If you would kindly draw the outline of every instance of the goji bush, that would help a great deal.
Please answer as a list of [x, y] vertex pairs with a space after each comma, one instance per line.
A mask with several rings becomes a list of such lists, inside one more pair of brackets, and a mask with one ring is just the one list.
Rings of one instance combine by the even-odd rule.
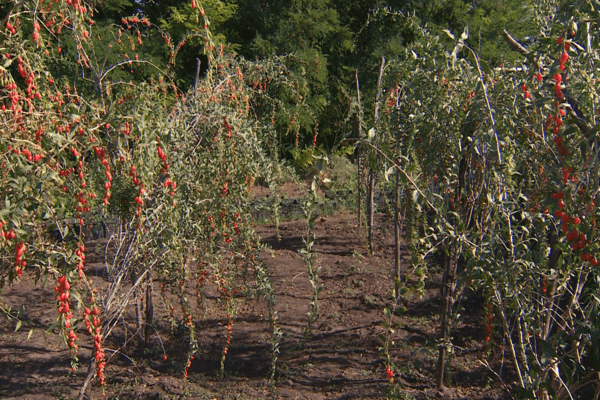
[[[279, 89], [299, 96], [293, 76], [280, 61], [248, 62], [235, 57], [213, 42], [204, 8], [197, 1], [189, 5], [201, 29], [177, 43], [142, 16], [124, 17], [120, 26], [95, 27], [92, 10], [84, 2], [68, 1], [50, 2], [10, 1], [1, 26], [0, 103], [0, 196], [4, 205], [0, 211], [0, 287], [23, 278], [55, 282], [56, 304], [60, 334], [71, 351], [72, 369], [78, 368], [78, 348], [82, 332], [90, 335], [94, 350], [82, 395], [95, 375], [102, 386], [107, 358], [103, 345], [126, 310], [136, 307], [139, 328], [152, 326], [153, 282], [160, 281], [162, 298], [171, 312], [174, 326], [181, 326], [190, 336], [190, 348], [184, 370], [186, 376], [197, 347], [195, 320], [199, 314], [188, 297], [191, 284], [201, 306], [203, 285], [213, 281], [222, 300], [228, 329], [222, 352], [222, 371], [234, 331], [236, 298], [242, 295], [265, 296], [272, 330], [273, 374], [281, 335], [273, 305], [275, 300], [269, 272], [258, 257], [260, 246], [253, 232], [249, 202], [252, 187], [258, 178], [273, 188], [286, 166], [280, 161], [274, 119], [294, 118], [270, 93]], [[210, 66], [191, 92], [184, 92], [174, 85], [170, 71], [176, 62], [178, 52], [190, 39], [202, 42]], [[97, 221], [114, 224], [108, 245], [115, 251], [105, 260], [107, 283], [86, 275], [85, 227]], [[165, 59], [154, 62], [141, 58], [137, 52], [147, 41], [164, 46]], [[145, 318], [141, 317], [144, 291], [146, 306]], [[174, 303], [179, 303], [182, 314], [177, 316]]]
[[438, 344], [438, 387], [447, 383], [447, 363], [454, 350], [451, 340], [452, 325], [460, 313], [456, 306], [465, 288], [484, 293], [487, 317], [482, 329], [486, 342], [501, 342], [517, 377], [516, 390], [525, 398], [570, 398], [598, 385], [597, 340], [598, 252], [595, 203], [598, 190], [596, 116], [598, 112], [596, 65], [598, 55], [595, 8], [582, 1], [576, 12], [562, 3], [549, 1], [535, 6], [539, 35], [530, 48], [514, 46], [522, 53], [522, 64], [491, 69], [465, 43], [468, 29], [458, 38], [448, 31], [443, 38], [432, 37], [426, 30], [415, 28], [421, 38], [407, 49], [405, 58], [388, 61], [381, 90], [387, 95], [385, 111], [375, 126], [380, 143], [364, 138], [363, 143], [372, 148], [381, 178], [398, 173], [405, 191], [403, 207], [408, 213], [409, 245], [418, 282], [427, 278], [427, 265], [435, 252], [442, 261], [441, 338]]

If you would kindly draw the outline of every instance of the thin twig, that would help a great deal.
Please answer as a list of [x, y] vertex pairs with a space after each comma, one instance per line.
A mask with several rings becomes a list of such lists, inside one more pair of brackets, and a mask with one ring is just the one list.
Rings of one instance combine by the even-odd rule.
[[474, 58], [478, 72], [480, 81], [484, 92], [484, 96], [486, 104], [487, 109], [491, 120], [496, 142], [496, 147], [499, 163], [502, 164], [502, 156], [500, 147], [500, 143], [497, 132], [496, 125], [488, 94], [487, 89], [477, 54], [470, 47], [463, 43], [463, 44], [472, 54]]

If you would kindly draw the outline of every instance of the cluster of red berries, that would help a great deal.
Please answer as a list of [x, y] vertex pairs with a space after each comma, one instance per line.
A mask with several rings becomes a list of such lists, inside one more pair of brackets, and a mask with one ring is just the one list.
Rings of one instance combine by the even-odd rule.
[[11, 34], [16, 34], [16, 28], [11, 23], [9, 19], [6, 23], [6, 26], [7, 30], [11, 32]]
[[184, 371], [184, 378], [187, 378], [188, 376], [188, 371], [191, 365], [192, 360], [193, 362], [194, 356], [192, 355], [190, 355], [187, 362], [186, 367]]
[[71, 327], [72, 311], [70, 307], [70, 292], [71, 286], [69, 281], [65, 275], [58, 278], [58, 285], [55, 286], [56, 298], [58, 302], [58, 313], [62, 315], [64, 323], [64, 327], [68, 330], [68, 343], [70, 348], [76, 353], [78, 348], [76, 342], [78, 338], [74, 331]]
[[565, 63], [569, 60], [568, 51], [570, 51], [570, 42], [566, 41], [565, 41], [563, 37], [558, 37], [557, 40], [557, 44], [562, 45], [563, 45], [563, 51], [560, 57], [559, 62], [559, 70], [562, 71], [566, 68]]
[[39, 23], [35, 22], [34, 21], [33, 28], [32, 41], [38, 45], [38, 47], [41, 46], [40, 36], [39, 31], [40, 33], [40, 27]]
[[85, 247], [82, 243], [80, 245], [76, 251], [76, 254], [79, 259], [77, 270], [78, 268], [79, 279], [83, 278], [84, 262], [86, 257], [85, 256]]
[[[589, 262], [593, 266], [598, 266], [598, 260], [590, 255], [586, 250], [589, 243], [585, 234], [579, 231], [577, 227], [581, 223], [581, 219], [578, 217], [574, 217], [570, 216], [561, 210], [555, 210], [554, 216], [561, 219], [562, 222], [561, 227], [562, 231], [566, 234], [565, 238], [571, 245], [574, 252], [580, 252], [580, 257], [583, 262]], [[559, 202], [562, 202], [562, 198], [564, 197], [564, 193], [560, 192], [552, 195], [553, 198], [560, 198]]]
[[[224, 115], [223, 120], [224, 126], [226, 130], [227, 134], [227, 137], [231, 137], [232, 135], [232, 129], [231, 125], [228, 122], [227, 118]], [[239, 69], [238, 70], [239, 72]]]
[[223, 184], [223, 186], [221, 192], [221, 197], [222, 197], [227, 194], [228, 190], [228, 183], [226, 180]]
[[132, 166], [130, 170], [129, 175], [132, 179], [134, 184], [137, 186], [141, 185], [140, 184], [140, 182], [137, 176], [136, 166]]
[[143, 196], [147, 194], [147, 192], [142, 184], [140, 188], [140, 192], [139, 196], [136, 196], [134, 200], [135, 203], [138, 204], [136, 212], [136, 217], [139, 217], [141, 213], [143, 205], [144, 205]]
[[262, 91], [266, 91], [267, 87], [267, 82], [263, 82], [255, 81], [254, 82], [250, 82], [249, 85], [256, 90]]
[[[86, 197], [95, 198], [95, 194], [91, 193], [91, 194], [88, 193], [83, 191], [79, 191], [76, 195], [75, 197], [77, 201], [77, 203], [74, 207], [75, 211], [80, 212], [89, 212], [90, 210], [90, 206], [88, 205], [88, 201]], [[82, 226], [84, 225], [83, 220], [84, 219], [80, 219], [80, 223]], [[85, 182], [83, 182], [81, 187], [85, 188]]]
[[[396, 104], [399, 95], [400, 89], [396, 82], [394, 87], [390, 90], [388, 98], [386, 103], [387, 105], [388, 111], [387, 109], [386, 113], [389, 113], [391, 108]], [[467, 102], [468, 100], [470, 97], [468, 97]]]
[[[17, 90], [18, 86], [14, 83], [9, 83], [6, 85], [6, 89], [10, 91], [8, 96], [11, 102], [11, 109], [15, 114], [19, 114], [20, 112], [19, 102], [20, 100], [19, 94]], [[2, 104], [2, 111], [6, 111], [6, 106]], [[7, 52], [6, 57], [10, 59], [10, 56]]]
[[557, 115], [548, 115], [547, 128], [553, 132], [555, 136], [554, 139], [555, 144], [556, 144], [559, 157], [568, 156], [570, 155], [570, 151], [564, 147], [563, 139], [560, 135], [560, 130], [562, 126], [563, 122], [563, 118], [565, 114], [565, 109], [559, 108]]
[[15, 256], [15, 272], [19, 278], [22, 274], [22, 267], [23, 269], [26, 265], [26, 261], [22, 259], [26, 248], [24, 243], [22, 242], [18, 242], [20, 243], [15, 244], [16, 255]]
[[107, 179], [105, 183], [105, 188], [106, 192], [103, 201], [104, 205], [108, 205], [109, 199], [111, 196], [110, 190], [111, 186], [112, 177], [110, 165], [106, 157], [106, 150], [96, 146], [93, 147], [97, 157], [105, 168], [105, 175]]
[[[233, 321], [230, 314], [228, 314], [229, 322], [228, 321], [227, 332], [227, 338], [226, 343], [228, 348], [231, 344], [231, 340], [232, 332]], [[227, 350], [225, 350], [224, 354], [227, 354]]]
[[[102, 347], [101, 322], [99, 315], [99, 309], [94, 305], [90, 308], [85, 308], [83, 315], [83, 320], [84, 318], [86, 328], [89, 334], [93, 336], [94, 342], [94, 358], [97, 364], [97, 374], [100, 384], [104, 386], [105, 380], [104, 372], [105, 366], [105, 353]], [[93, 302], [95, 298], [91, 297], [91, 301]]]
[[157, 152], [160, 159], [162, 160], [163, 164], [161, 171], [161, 173], [167, 173], [168, 169], [169, 169], [169, 165], [166, 160], [166, 155], [163, 150], [161, 146], [159, 145], [157, 148]]
[[394, 381], [394, 377], [393, 379], [394, 373], [392, 367], [389, 365], [387, 365], [386, 368], [386, 376], [390, 383], [393, 383]]
[[[101, 322], [98, 316], [99, 312], [98, 308], [94, 305], [91, 309], [86, 307], [83, 313], [83, 316], [85, 323], [86, 328], [89, 334], [93, 334], [98, 329]], [[95, 350], [98, 351], [100, 347], [95, 347]]]
[[105, 381], [104, 371], [105, 367], [105, 354], [102, 348], [102, 341], [100, 333], [100, 328], [96, 328], [94, 335], [94, 340], [95, 356], [94, 356], [97, 363], [97, 374], [99, 381], [100, 385], [104, 385]]
[[4, 230], [5, 224], [3, 221], [0, 221], [0, 237], [7, 240], [13, 240], [16, 236], [14, 230], [8, 231]]
[[[593, 266], [599, 265], [597, 259], [591, 255], [588, 249], [589, 242], [586, 235], [580, 227], [582, 220], [579, 216], [575, 216], [569, 215], [566, 211], [565, 199], [569, 198], [564, 191], [556, 191], [550, 197], [556, 200], [558, 209], [554, 212], [554, 216], [561, 219], [561, 229], [565, 235], [565, 239], [570, 244], [573, 251], [578, 252], [580, 259], [584, 262], [588, 262]], [[558, 111], [557, 115], [548, 117], [548, 128], [552, 129], [555, 136], [554, 140], [560, 160], [563, 165], [561, 168], [562, 182], [565, 186], [570, 182], [576, 183], [578, 181], [577, 174], [573, 172], [572, 167], [565, 165], [566, 159], [570, 154], [569, 150], [565, 148], [564, 140], [560, 135], [563, 121], [562, 119], [565, 115], [565, 110], [560, 106], [560, 102], [564, 97], [562, 90], [565, 86], [561, 86], [563, 79], [560, 73], [556, 73], [552, 76], [555, 83], [555, 93], [557, 101], [555, 105]], [[559, 37], [556, 42], [563, 47], [559, 60], [559, 71], [565, 71], [565, 64], [569, 58], [570, 43]], [[545, 278], [542, 284], [542, 292], [546, 293]]]
[[25, 148], [22, 150], [20, 150], [16, 148], [12, 149], [12, 152], [18, 155], [22, 155], [21, 154], [26, 157], [28, 161], [33, 162], [38, 162], [44, 157], [40, 154], [32, 154], [29, 150]]
[[[91, 195], [83, 191], [79, 191], [76, 195], [77, 204], [74, 207], [75, 211], [80, 212], [78, 213], [91, 211], [88, 202], [87, 197], [95, 198], [95, 195]], [[87, 186], [83, 172], [83, 164], [81, 160], [78, 160], [77, 165], [78, 176], [80, 181], [80, 187], [84, 190]], [[71, 147], [71, 151], [77, 159], [80, 157], [80, 153], [73, 147]], [[74, 172], [74, 168], [70, 168], [70, 173]], [[83, 226], [83, 220], [81, 220], [82, 224]]]
[[172, 189], [169, 194], [172, 196], [176, 193], [173, 191], [177, 188], [176, 182], [171, 181], [170, 179], [166, 179], [164, 183], [164, 187], [167, 188], [171, 187], [170, 188]]
[[545, 276], [544, 275], [541, 285], [542, 294], [545, 295], [547, 291], [547, 277]]
[[65, 325], [68, 329], [70, 326], [70, 320], [72, 316], [72, 313], [70, 309], [70, 290], [71, 286], [65, 275], [58, 278], [58, 285], [55, 287], [56, 297], [59, 303], [58, 310], [58, 314], [64, 314], [65, 318]]
[[531, 95], [526, 84], [523, 84], [521, 88], [524, 93], [524, 98], [526, 99], [530, 99], [531, 97]]
[[136, 16], [126, 18], [122, 18], [121, 22], [123, 25], [127, 25], [128, 29], [132, 28], [133, 24], [137, 24], [140, 23], [146, 27], [150, 27], [150, 22], [148, 18], [140, 18]]
[[[125, 135], [129, 135], [131, 131], [131, 129], [129, 123], [130, 122], [126, 122], [124, 127], [121, 129], [121, 133], [124, 133]], [[136, 56], [137, 58], [137, 55]]]

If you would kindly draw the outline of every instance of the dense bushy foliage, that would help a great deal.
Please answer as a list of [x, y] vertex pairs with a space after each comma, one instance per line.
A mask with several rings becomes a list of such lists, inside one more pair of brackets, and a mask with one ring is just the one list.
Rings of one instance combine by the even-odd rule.
[[[153, 288], [159, 284], [174, 325], [190, 334], [186, 374], [197, 347], [194, 305], [202, 304], [204, 284], [215, 284], [228, 322], [223, 348], [221, 370], [230, 345], [237, 295], [264, 297], [268, 304], [274, 374], [280, 336], [269, 272], [259, 258], [259, 244], [253, 232], [249, 204], [252, 185], [259, 179], [275, 191], [285, 166], [280, 157], [288, 152], [306, 166], [350, 135], [367, 154], [371, 183], [397, 176], [415, 273], [423, 285], [431, 254], [439, 254], [443, 269], [441, 336], [439, 343], [438, 386], [444, 385], [458, 298], [465, 287], [483, 293], [487, 311], [486, 342], [502, 342], [512, 362], [521, 394], [530, 398], [567, 398], [591, 384], [598, 385], [598, 209], [597, 64], [598, 60], [597, 10], [591, 2], [566, 3], [551, 1], [517, 7], [515, 2], [485, 2], [470, 8], [458, 1], [446, 21], [439, 12], [449, 6], [428, 1], [419, 12], [431, 16], [429, 28], [407, 13], [404, 4], [355, 4], [347, 15], [339, 12], [344, 2], [315, 1], [283, 4], [237, 2], [139, 3], [144, 16], [115, 17], [134, 5], [116, 0], [99, 6], [97, 25], [89, 5], [76, 0], [46, 2], [10, 1], [1, 6], [0, 50], [0, 287], [20, 279], [35, 279], [55, 285], [58, 328], [77, 368], [81, 331], [91, 335], [95, 347], [90, 366], [102, 385], [105, 360], [103, 343], [127, 308], [135, 302], [140, 330], [152, 323]], [[92, 224], [111, 220], [117, 228], [110, 244], [115, 250], [106, 263], [108, 286], [86, 275], [84, 232]], [[308, 219], [304, 255], [314, 289], [307, 335], [318, 315], [318, 269], [312, 263], [315, 189], [305, 211]], [[488, 44], [501, 33], [488, 18], [518, 14], [531, 23], [518, 32], [505, 32], [506, 43], [497, 54]], [[394, 373], [388, 353], [386, 374], [392, 382]], [[256, 31], [250, 29], [253, 21], [269, 22]], [[146, 293], [146, 315], [141, 317], [142, 292]], [[230, 47], [220, 41], [229, 37], [239, 41]], [[467, 30], [461, 20], [479, 23]], [[198, 298], [187, 298], [192, 284]], [[207, 15], [216, 14], [214, 31]], [[344, 130], [362, 132], [358, 139]]]
[[489, 68], [467, 44], [467, 30], [458, 39], [449, 30], [439, 39], [425, 33], [410, 47], [395, 69], [391, 64], [387, 74], [388, 110], [373, 131], [378, 134], [366, 139], [387, 177], [396, 170], [408, 194], [405, 209], [425, 212], [427, 217], [411, 221], [422, 229], [413, 241], [414, 266], [418, 275], [424, 280], [427, 256], [435, 252], [443, 255], [442, 335], [439, 345], [438, 385], [443, 386], [448, 355], [452, 353], [451, 326], [459, 312], [454, 306], [464, 288], [483, 291], [488, 306], [487, 341], [499, 341], [504, 345], [518, 377], [521, 395], [532, 398], [566, 398], [591, 383], [597, 384], [596, 342], [598, 327], [596, 320], [598, 287], [597, 280], [598, 250], [596, 196], [598, 192], [597, 170], [597, 136], [594, 129], [597, 110], [596, 74], [594, 65], [598, 57], [596, 32], [591, 23], [597, 11], [581, 5], [576, 21], [569, 7], [549, 2], [537, 8], [538, 37], [534, 45], [520, 48], [526, 61], [511, 68]]

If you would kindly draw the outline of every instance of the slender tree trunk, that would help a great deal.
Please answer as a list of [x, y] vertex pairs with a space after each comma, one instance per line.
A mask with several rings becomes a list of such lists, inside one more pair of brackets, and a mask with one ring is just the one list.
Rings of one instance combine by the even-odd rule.
[[136, 315], [136, 325], [137, 331], [140, 335], [141, 334], [141, 330], [143, 326], [143, 315], [142, 311], [143, 307], [143, 293], [142, 289], [138, 287], [135, 291], [135, 295]]
[[400, 283], [402, 279], [401, 262], [401, 248], [400, 239], [401, 235], [400, 216], [400, 202], [401, 198], [400, 193], [399, 177], [399, 173], [396, 171], [395, 190], [395, 208], [394, 212], [395, 226], [395, 237], [394, 235], [395, 243], [395, 259], [396, 283], [396, 296], [399, 296], [400, 287]]
[[[357, 147], [357, 189], [358, 223], [359, 228], [362, 224], [361, 214], [362, 192], [362, 182], [361, 147], [360, 143]], [[360, 90], [358, 76], [358, 69], [356, 69], [355, 74], [357, 94], [358, 110], [357, 125], [358, 123], [358, 138], [361, 139], [362, 137], [362, 112], [360, 94]]]
[[368, 208], [367, 212], [368, 222], [368, 244], [369, 252], [372, 256], [374, 253], [373, 239], [374, 233], [374, 203], [375, 181], [375, 173], [372, 166], [370, 164], [369, 168], [368, 185], [367, 189], [368, 191], [368, 202], [367, 204]]
[[444, 388], [445, 375], [451, 341], [451, 336], [452, 318], [451, 314], [454, 303], [456, 299], [456, 293], [457, 279], [456, 275], [458, 263], [458, 252], [455, 244], [449, 248], [445, 256], [441, 293], [441, 341], [439, 349], [439, 353], [437, 367], [437, 385], [438, 389]]
[[194, 90], [198, 89], [197, 88], [201, 66], [201, 60], [198, 58], [196, 58], [197, 63], [196, 68], [195, 78], [194, 85]]
[[[136, 331], [138, 351], [143, 352], [145, 345], [143, 334], [143, 327], [144, 315], [143, 311], [144, 295], [143, 288], [138, 286], [135, 290], [135, 299], [136, 321]], [[132, 282], [134, 285], [137, 280], [136, 274], [134, 272]]]
[[358, 212], [357, 210], [358, 226], [360, 227], [362, 224], [361, 214], [362, 192], [362, 176], [361, 153], [360, 144], [357, 148], [357, 202]]
[[78, 400], [84, 400], [85, 398], [85, 394], [89, 386], [96, 373], [97, 363], [93, 356], [88, 367], [88, 371], [85, 379], [80, 389], [78, 397]]
[[148, 282], [146, 292], [145, 329], [144, 336], [146, 348], [149, 344], [149, 341], [152, 334], [152, 328], [154, 308], [153, 305], [153, 285], [152, 278], [149, 274], [148, 278]]
[[[547, 340], [554, 324], [554, 311], [555, 313], [554, 303], [556, 296], [556, 285], [551, 282], [546, 282], [547, 285], [551, 285], [550, 289], [546, 295], [542, 297], [540, 304], [541, 304], [542, 310], [540, 310], [540, 314], [542, 314], [544, 309], [546, 310], [546, 315], [542, 330], [542, 339]], [[557, 233], [554, 229], [550, 234], [549, 242], [550, 248], [550, 252], [548, 257], [549, 269], [558, 269], [558, 262], [561, 252], [557, 247], [558, 243], [558, 237]]]
[[[373, 241], [374, 231], [374, 202], [376, 174], [375, 167], [370, 160], [369, 165], [368, 194], [368, 242], [369, 252], [372, 256], [374, 253]], [[374, 121], [375, 137], [372, 138], [372, 142], [374, 146], [377, 144], [377, 133], [376, 128], [378, 120], [381, 94], [381, 83], [386, 61], [384, 56], [382, 59], [377, 84], [377, 88], [374, 111]]]

